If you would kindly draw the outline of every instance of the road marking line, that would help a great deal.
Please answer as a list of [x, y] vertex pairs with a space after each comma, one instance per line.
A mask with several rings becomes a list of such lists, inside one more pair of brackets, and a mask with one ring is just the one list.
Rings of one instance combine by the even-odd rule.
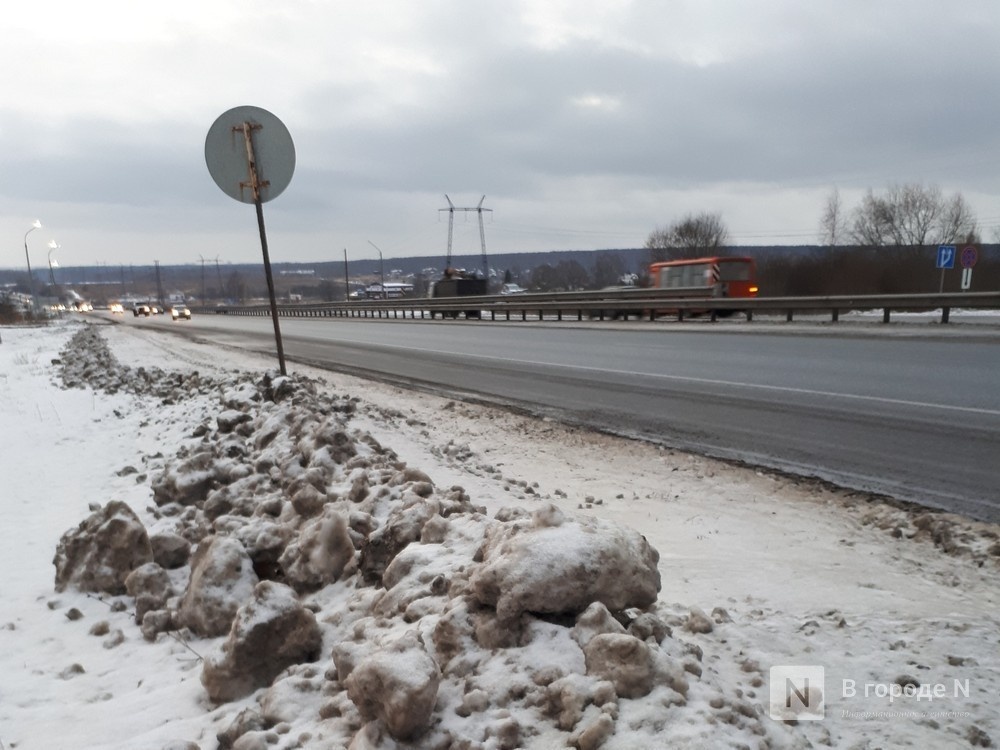
[[[1000, 410], [915, 401], [857, 394], [843, 393], [791, 387], [674, 375], [599, 368], [585, 365], [569, 365], [528, 360], [517, 360], [477, 354], [458, 354], [452, 351], [403, 346], [390, 346], [397, 349], [451, 356], [459, 356], [488, 361], [551, 367], [621, 375], [627, 375], [711, 385], [719, 385], [797, 394], [819, 396], [926, 408], [993, 416], [1000, 416]], [[369, 342], [351, 342], [359, 345]]]

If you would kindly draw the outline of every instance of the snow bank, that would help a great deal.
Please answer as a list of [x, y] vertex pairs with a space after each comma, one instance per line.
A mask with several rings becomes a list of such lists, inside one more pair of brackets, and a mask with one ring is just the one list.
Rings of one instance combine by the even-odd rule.
[[[640, 534], [609, 521], [569, 515], [547, 504], [530, 513], [514, 508], [489, 517], [460, 486], [441, 488], [367, 433], [350, 427], [353, 401], [307, 378], [236, 374], [221, 380], [123, 367], [113, 361], [98, 334], [89, 326], [72, 338], [65, 354], [64, 382], [167, 400], [183, 400], [191, 387], [217, 396], [215, 414], [206, 414], [151, 481], [154, 505], [147, 509], [159, 546], [181, 551], [170, 556], [172, 592], [147, 540], [142, 553], [110, 565], [77, 555], [61, 555], [59, 585], [89, 585], [93, 568], [115, 567], [105, 592], [127, 606], [124, 580], [144, 599], [143, 632], [151, 639], [171, 637], [192, 645], [217, 635], [200, 671], [208, 698], [218, 706], [253, 691], [258, 709], [237, 702], [219, 734], [219, 747], [260, 748], [286, 737], [283, 746], [372, 748], [659, 747], [668, 728], [693, 747], [708, 744], [805, 746], [802, 739], [714, 681], [703, 667], [704, 652], [681, 639], [682, 621], [659, 610], [658, 554]], [[101, 530], [122, 511], [111, 502], [71, 533], [76, 544], [99, 546]], [[135, 538], [146, 539], [140, 520], [128, 519]]]
[[[740, 467], [495, 408], [298, 366], [292, 379], [248, 374], [271, 366], [274, 358], [155, 332], [125, 323], [103, 326], [79, 354], [64, 341], [95, 320], [4, 330], [0, 352], [0, 509], [12, 532], [1, 547], [0, 696], [0, 746], [27, 750], [74, 746], [94, 750], [250, 748], [743, 747], [984, 747], [1000, 735], [995, 705], [1000, 676], [997, 526], [904, 506], [804, 479]], [[589, 517], [640, 531], [659, 555], [660, 599], [643, 610], [593, 602], [582, 611], [524, 612], [508, 624], [471, 583], [483, 571], [487, 539], [515, 526], [539, 530], [589, 526]], [[132, 508], [154, 556], [124, 577], [125, 594], [53, 590], [52, 550], [90, 514], [114, 516], [119, 500]], [[248, 585], [221, 601], [243, 600], [223, 636], [199, 636], [177, 620], [181, 602], [191, 586], [193, 555], [210, 537], [236, 540], [245, 552], [235, 579]], [[824, 664], [826, 717], [787, 725], [767, 718], [769, 667]], [[231, 634], [259, 633], [238, 659], [218, 683], [246, 696], [215, 699], [200, 679], [210, 662], [222, 664]], [[398, 696], [434, 684], [418, 666], [426, 657], [439, 672], [432, 712], [395, 716]], [[311, 612], [322, 641], [281, 661], [282, 612], [303, 624], [301, 644], [309, 643]], [[103, 337], [128, 363], [171, 362], [183, 372], [128, 367], [98, 352]], [[915, 686], [948, 690], [941, 700], [890, 699], [885, 692]], [[425, 727], [410, 740], [397, 740], [380, 710], [409, 726]], [[361, 664], [364, 685], [391, 684], [382, 696], [345, 685]], [[374, 667], [398, 652], [408, 668], [383, 674]], [[254, 608], [255, 580], [281, 594]], [[66, 389], [50, 363], [58, 358], [68, 370]], [[856, 682], [856, 695], [840, 694], [843, 680]], [[198, 471], [211, 478], [203, 485], [187, 484]], [[311, 382], [321, 399], [303, 397]], [[281, 453], [300, 457], [286, 466]]]

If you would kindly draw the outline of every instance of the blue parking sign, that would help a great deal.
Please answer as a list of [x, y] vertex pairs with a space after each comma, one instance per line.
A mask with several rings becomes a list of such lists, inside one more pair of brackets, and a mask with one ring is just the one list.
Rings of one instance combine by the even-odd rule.
[[936, 267], [940, 269], [950, 269], [954, 268], [956, 253], [956, 247], [953, 245], [940, 245], [938, 248]]

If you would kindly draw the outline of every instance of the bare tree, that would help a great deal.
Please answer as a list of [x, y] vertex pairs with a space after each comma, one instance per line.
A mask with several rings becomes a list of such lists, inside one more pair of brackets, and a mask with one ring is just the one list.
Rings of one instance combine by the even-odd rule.
[[552, 291], [568, 291], [587, 288], [590, 283], [590, 276], [586, 269], [578, 262], [574, 260], [562, 260], [556, 265], [542, 264], [534, 268], [531, 275], [531, 287], [536, 290], [545, 292]]
[[939, 222], [939, 242], [952, 244], [961, 243], [978, 243], [980, 238], [976, 220], [974, 214], [961, 194], [957, 194], [951, 199], [945, 203]]
[[892, 222], [891, 226], [894, 243], [899, 246], [914, 245], [920, 246], [926, 244], [932, 231], [939, 221], [943, 205], [943, 200], [940, 189], [934, 186], [926, 188], [917, 184], [890, 186], [887, 197], [891, 210]]
[[854, 210], [852, 214], [849, 233], [854, 243], [862, 246], [873, 247], [883, 246], [890, 243], [889, 236], [889, 226], [891, 222], [889, 215], [889, 208], [885, 200], [875, 196], [870, 188], [862, 200], [861, 205]]
[[838, 189], [834, 188], [827, 198], [825, 209], [820, 223], [821, 231], [821, 240], [824, 245], [833, 246], [842, 244], [848, 233], [847, 223]]
[[577, 290], [587, 288], [590, 284], [590, 275], [586, 268], [578, 262], [574, 260], [564, 260], [559, 262], [555, 269], [560, 288], [568, 290]]
[[621, 284], [620, 279], [626, 271], [625, 263], [619, 255], [609, 252], [603, 252], [598, 254], [595, 260], [593, 272], [593, 285], [598, 288]]
[[704, 212], [700, 214], [690, 214], [664, 228], [658, 228], [651, 232], [645, 246], [650, 252], [651, 262], [679, 258], [689, 258], [716, 254], [728, 241], [729, 233], [719, 213]]
[[865, 246], [918, 246], [957, 241], [977, 234], [975, 217], [960, 193], [946, 200], [937, 186], [928, 187], [913, 183], [902, 186], [894, 185], [889, 187], [883, 196], [877, 196], [870, 189], [853, 213], [849, 232], [855, 243]]
[[227, 281], [225, 289], [225, 296], [242, 304], [247, 298], [247, 286], [245, 281], [239, 271], [233, 270]]

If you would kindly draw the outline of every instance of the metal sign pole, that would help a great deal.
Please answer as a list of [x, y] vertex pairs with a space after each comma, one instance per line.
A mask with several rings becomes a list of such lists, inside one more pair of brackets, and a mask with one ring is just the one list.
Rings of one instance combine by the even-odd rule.
[[938, 249], [936, 265], [941, 271], [939, 287], [939, 293], [944, 293], [945, 273], [947, 269], [953, 268], [956, 255], [956, 246], [952, 245], [939, 245]]
[[252, 137], [252, 131], [261, 127], [245, 121], [242, 125], [233, 127], [233, 131], [242, 130], [245, 141], [250, 180], [248, 185], [251, 189], [257, 217], [267, 284], [268, 288], [271, 314], [275, 336], [281, 376], [287, 375], [272, 273], [270, 264], [260, 191], [260, 186], [268, 184], [259, 182], [256, 166]]
[[[277, 306], [262, 209], [262, 203], [272, 200], [286, 188], [293, 174], [295, 162], [294, 146], [290, 135], [282, 122], [271, 113], [258, 107], [244, 106], [228, 110], [215, 120], [207, 135], [205, 145], [206, 164], [213, 179], [222, 191], [237, 201], [255, 204], [272, 319], [281, 375], [287, 374]], [[260, 179], [261, 172], [267, 179]]]

